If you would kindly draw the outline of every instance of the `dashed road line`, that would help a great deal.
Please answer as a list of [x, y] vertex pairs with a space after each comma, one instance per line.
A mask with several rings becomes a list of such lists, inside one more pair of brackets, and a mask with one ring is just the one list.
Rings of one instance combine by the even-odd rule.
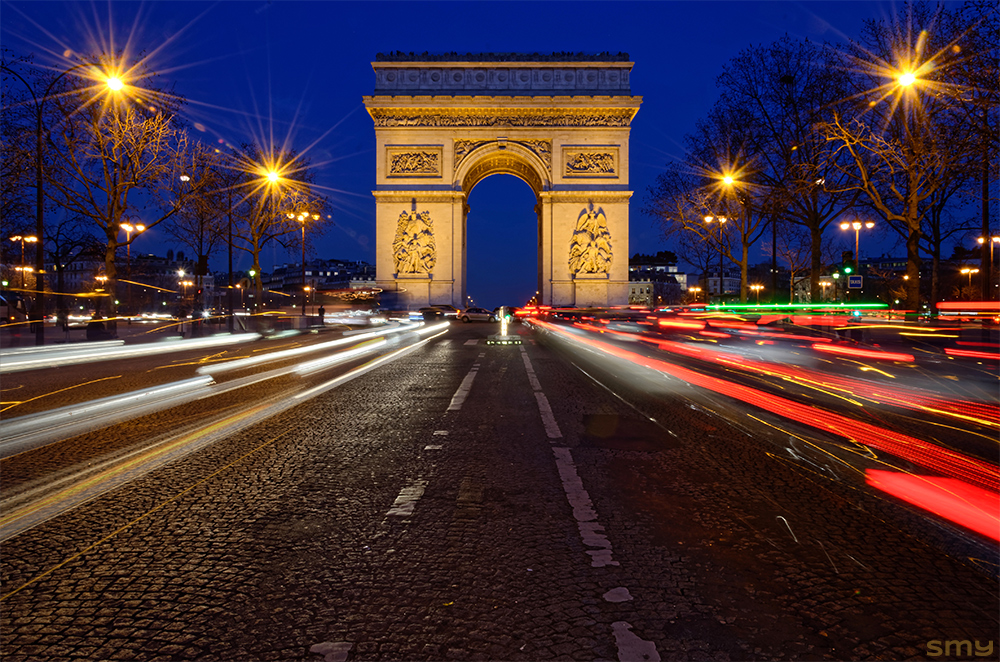
[[422, 496], [428, 483], [420, 477], [416, 479], [412, 480], [410, 484], [402, 488], [401, 492], [394, 502], [392, 506], [386, 514], [388, 516], [408, 516], [412, 515], [417, 502]]
[[466, 376], [453, 396], [449, 405], [446, 411], [457, 411], [461, 409], [462, 405], [467, 397], [471, 388], [474, 379], [478, 371], [478, 364], [475, 364]]
[[[577, 471], [570, 448], [563, 446], [553, 446], [557, 469], [579, 530], [581, 540], [588, 549], [586, 553], [591, 559], [591, 567], [619, 566], [619, 562], [613, 559], [611, 542], [603, 532], [604, 528], [597, 520], [597, 515], [590, 498]], [[622, 620], [611, 624], [620, 662], [660, 662], [661, 658], [653, 641], [644, 640], [632, 632], [632, 625]], [[521, 353], [527, 375], [537, 401], [541, 418], [550, 442], [563, 437], [550, 405], [543, 391], [526, 350], [521, 346]], [[616, 603], [634, 600], [627, 587], [619, 586], [603, 594], [604, 601]]]

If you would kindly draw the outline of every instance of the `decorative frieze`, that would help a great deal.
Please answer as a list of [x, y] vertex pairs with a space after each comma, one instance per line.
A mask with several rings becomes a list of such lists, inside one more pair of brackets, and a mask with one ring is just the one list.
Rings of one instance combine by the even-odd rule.
[[429, 212], [403, 211], [399, 217], [393, 245], [393, 256], [395, 273], [399, 275], [408, 274], [428, 274], [432, 272], [436, 262], [436, 247], [434, 239], [433, 224]]
[[439, 145], [428, 146], [414, 145], [398, 146], [386, 146], [387, 177], [440, 177], [442, 173], [442, 164], [443, 146]]
[[569, 251], [569, 272], [575, 275], [606, 274], [610, 272], [613, 256], [610, 231], [603, 209], [599, 208], [595, 210], [593, 205], [590, 205], [580, 213], [571, 241]]
[[368, 107], [376, 128], [391, 127], [627, 127], [636, 112], [635, 108], [552, 110], [536, 110], [508, 111], [461, 109], [446, 112], [411, 108], [382, 108]]
[[570, 178], [619, 178], [618, 146], [564, 146], [563, 150], [564, 164], [563, 176]]

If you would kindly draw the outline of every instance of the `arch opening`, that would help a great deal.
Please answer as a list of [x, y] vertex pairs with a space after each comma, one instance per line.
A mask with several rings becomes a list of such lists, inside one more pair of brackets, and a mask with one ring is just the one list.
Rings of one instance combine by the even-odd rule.
[[533, 190], [523, 180], [512, 173], [492, 172], [476, 180], [475, 191], [468, 194], [466, 218], [467, 301], [471, 299], [471, 305], [492, 309], [498, 306], [523, 306], [539, 289], [540, 239], [537, 198]]

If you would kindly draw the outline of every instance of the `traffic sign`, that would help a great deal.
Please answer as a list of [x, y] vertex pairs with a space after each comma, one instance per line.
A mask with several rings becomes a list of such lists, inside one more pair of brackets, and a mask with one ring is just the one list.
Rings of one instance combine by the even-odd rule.
[[862, 275], [850, 275], [848, 278], [848, 289], [861, 289], [863, 286], [863, 279]]

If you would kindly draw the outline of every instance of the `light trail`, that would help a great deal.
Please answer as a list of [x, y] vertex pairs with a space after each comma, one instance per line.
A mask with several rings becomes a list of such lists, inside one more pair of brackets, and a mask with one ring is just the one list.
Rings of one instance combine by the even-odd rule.
[[704, 374], [620, 348], [603, 341], [577, 336], [553, 324], [536, 320], [535, 324], [573, 342], [581, 343], [599, 351], [643, 367], [675, 377], [688, 383], [738, 400], [800, 423], [891, 454], [932, 470], [993, 491], [1000, 490], [1000, 471], [997, 466], [910, 436], [797, 402], [788, 398], [772, 395], [763, 391]]
[[274, 352], [255, 357], [250, 357], [202, 367], [197, 370], [198, 374], [215, 375], [225, 372], [247, 368], [289, 359], [357, 342], [361, 339], [417, 329], [418, 324], [401, 324], [396, 326], [388, 325], [377, 330], [351, 335], [346, 334], [342, 337], [331, 341]]
[[246, 343], [259, 339], [261, 335], [254, 333], [245, 334], [221, 334], [210, 338], [183, 340], [172, 340], [131, 345], [124, 345], [122, 341], [112, 341], [89, 344], [85, 346], [46, 346], [33, 351], [17, 350], [0, 352], [0, 374], [67, 366], [102, 361], [118, 360], [140, 356], [157, 355], [169, 352], [188, 351]]
[[[319, 386], [297, 393], [289, 392], [283, 397], [273, 398], [272, 404], [250, 404], [238, 412], [219, 416], [195, 430], [172, 436], [150, 447], [146, 447], [127, 456], [109, 461], [97, 468], [89, 467], [59, 481], [60, 488], [36, 499], [28, 499], [25, 505], [11, 507], [11, 503], [25, 502], [24, 494], [7, 499], [2, 508], [4, 514], [0, 519], [0, 541], [6, 540], [47, 520], [73, 509], [83, 503], [124, 485], [146, 474], [220, 440], [236, 434], [302, 403], [305, 399], [315, 397], [385, 364], [417, 350], [447, 331], [439, 326], [437, 334], [373, 360]], [[297, 365], [278, 369], [262, 375], [252, 375], [234, 382], [215, 384], [208, 375], [158, 387], [168, 392], [188, 391], [187, 400], [213, 396], [265, 380], [297, 372], [302, 366]], [[373, 341], [362, 342], [361, 346], [338, 354], [341, 363], [384, 348], [387, 342], [381, 338]], [[304, 372], [313, 372], [335, 365], [330, 363], [322, 366], [309, 368]], [[188, 389], [192, 384], [205, 385], [194, 390]], [[354, 336], [350, 342], [356, 342], [363, 336]], [[128, 394], [122, 398], [136, 397], [140, 394]], [[101, 409], [112, 405], [101, 402]], [[105, 423], [120, 422], [120, 418]]]

